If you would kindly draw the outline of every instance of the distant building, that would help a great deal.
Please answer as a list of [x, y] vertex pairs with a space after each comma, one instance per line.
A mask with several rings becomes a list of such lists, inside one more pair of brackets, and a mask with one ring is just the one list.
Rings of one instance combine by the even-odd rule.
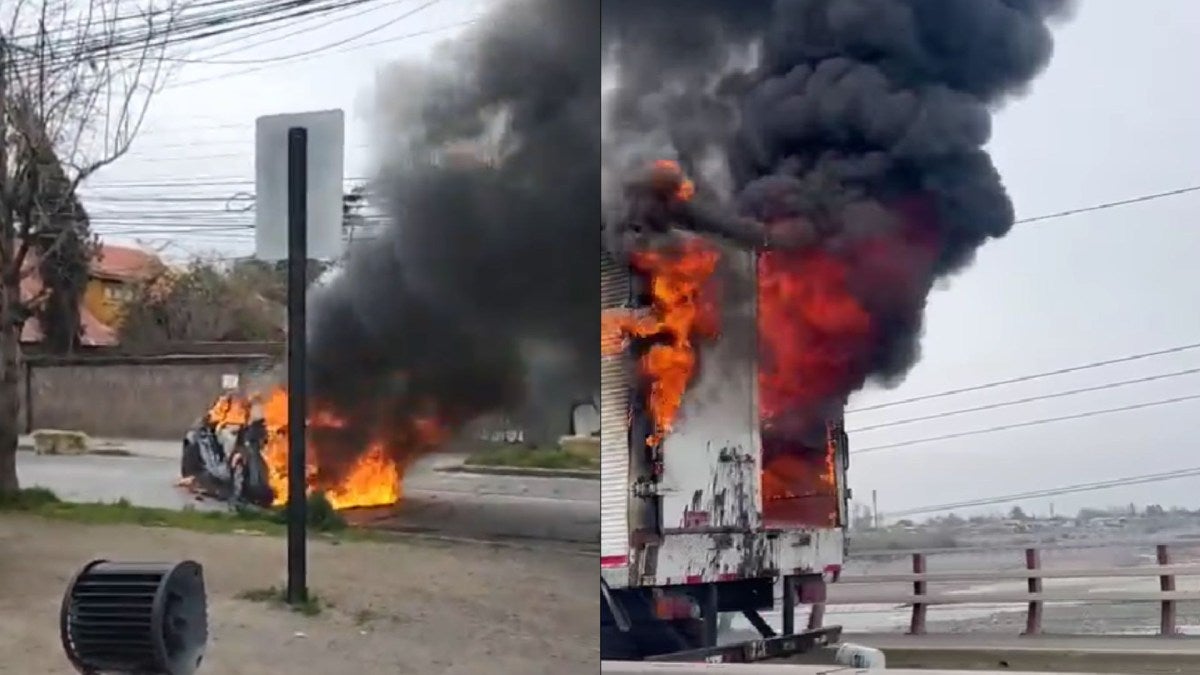
[[165, 265], [156, 254], [137, 249], [101, 244], [98, 254], [92, 261], [89, 280], [83, 300], [84, 307], [104, 324], [115, 328], [119, 326], [121, 313], [126, 303], [134, 298], [139, 285], [152, 279], [165, 269]]
[[[101, 244], [90, 266], [89, 279], [80, 305], [81, 345], [85, 347], [98, 347], [115, 346], [118, 342], [118, 332], [122, 310], [125, 304], [135, 296], [138, 285], [151, 279], [167, 268], [158, 255], [138, 249]], [[36, 298], [43, 292], [42, 280], [36, 272], [36, 260], [28, 264], [30, 271], [21, 282], [22, 298], [26, 301]], [[25, 322], [20, 340], [25, 344], [38, 344], [45, 338], [38, 318], [34, 317]]]

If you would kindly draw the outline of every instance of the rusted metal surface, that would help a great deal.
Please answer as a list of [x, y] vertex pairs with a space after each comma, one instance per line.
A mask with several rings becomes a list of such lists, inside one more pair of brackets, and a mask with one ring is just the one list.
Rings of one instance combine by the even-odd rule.
[[[1026, 619], [1025, 635], [1036, 635], [1041, 634], [1043, 610], [1043, 603], [1037, 600], [1031, 600], [1028, 604]], [[1041, 564], [1040, 552], [1035, 548], [1026, 549], [1025, 558], [1026, 569], [1032, 571], [1040, 570]], [[1027, 580], [1027, 589], [1031, 596], [1042, 594], [1042, 577], [1030, 576]]]
[[812, 531], [790, 531], [769, 533], [764, 531], [739, 533], [712, 531], [685, 533], [668, 533], [663, 538], [656, 555], [657, 572], [642, 579], [650, 585], [670, 585], [725, 581], [736, 579], [774, 576], [778, 573], [797, 574], [820, 574], [831, 561], [841, 561], [843, 536], [839, 530], [816, 530]]
[[[926, 623], [927, 605], [919, 600], [920, 597], [925, 595], [927, 590], [926, 582], [922, 580], [913, 581], [913, 594], [919, 599], [912, 606], [912, 613], [910, 623], [909, 634], [916, 635], [923, 635], [926, 630]], [[917, 553], [912, 555], [912, 565], [913, 573], [917, 575], [925, 573], [926, 569], [926, 559], [924, 554]]]
[[722, 257], [722, 292], [726, 300], [720, 308], [721, 339], [696, 345], [699, 365], [696, 378], [687, 388], [675, 426], [663, 442], [662, 515], [664, 530], [680, 532], [705, 531], [711, 528], [748, 532], [761, 528], [761, 448], [756, 400], [757, 380], [753, 341], [743, 336], [754, 334], [754, 305], [743, 300], [753, 296], [753, 256], [743, 251], [725, 251]]
[[[1176, 605], [1174, 601], [1169, 599], [1164, 599], [1161, 604], [1160, 613], [1160, 634], [1166, 636], [1173, 636], [1178, 633], [1176, 611]], [[1159, 576], [1160, 589], [1163, 593], [1176, 591], [1175, 575], [1171, 574], [1163, 574]], [[1160, 543], [1156, 548], [1156, 558], [1158, 565], [1165, 567], [1170, 565], [1170, 554], [1168, 546]]]

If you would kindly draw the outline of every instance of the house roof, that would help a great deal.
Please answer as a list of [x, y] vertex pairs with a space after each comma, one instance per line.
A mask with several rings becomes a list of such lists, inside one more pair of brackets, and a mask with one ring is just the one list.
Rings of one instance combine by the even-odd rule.
[[119, 281], [142, 281], [161, 271], [164, 266], [160, 258], [155, 254], [138, 249], [105, 244], [101, 244], [91, 264], [91, 273], [94, 277]]
[[[81, 302], [80, 311], [81, 333], [80, 342], [81, 346], [94, 347], [115, 346], [119, 342], [116, 330], [100, 321]], [[45, 333], [38, 319], [36, 316], [29, 318], [23, 325], [20, 339], [23, 344], [38, 343], [44, 340]], [[36, 297], [42, 290], [42, 280], [35, 274], [29, 274], [21, 280], [21, 298], [26, 301]]]
[[[85, 308], [81, 307], [80, 317], [82, 326], [82, 334], [80, 338], [80, 344], [85, 347], [110, 347], [119, 344], [118, 336], [115, 330], [101, 321]], [[42, 342], [45, 338], [45, 334], [37, 317], [30, 317], [22, 327], [21, 342], [27, 344], [34, 344]]]
[[[92, 277], [116, 281], [134, 282], [146, 279], [163, 269], [164, 265], [156, 255], [136, 249], [109, 245], [101, 245], [97, 255], [92, 261], [90, 273]], [[91, 347], [115, 346], [118, 342], [117, 330], [101, 321], [81, 303], [80, 318], [82, 331], [81, 345]], [[41, 294], [42, 281], [36, 270], [36, 260], [32, 251], [26, 263], [27, 272], [21, 280], [21, 298], [27, 302]], [[37, 318], [32, 317], [24, 323], [21, 335], [21, 343], [38, 343], [44, 339], [45, 333]]]

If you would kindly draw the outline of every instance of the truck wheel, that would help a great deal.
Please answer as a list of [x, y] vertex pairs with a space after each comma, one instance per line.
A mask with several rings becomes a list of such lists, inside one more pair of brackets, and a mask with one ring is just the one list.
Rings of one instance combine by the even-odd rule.
[[643, 657], [636, 640], [630, 635], [619, 630], [614, 624], [601, 624], [600, 629], [600, 648], [602, 661], [640, 661]]

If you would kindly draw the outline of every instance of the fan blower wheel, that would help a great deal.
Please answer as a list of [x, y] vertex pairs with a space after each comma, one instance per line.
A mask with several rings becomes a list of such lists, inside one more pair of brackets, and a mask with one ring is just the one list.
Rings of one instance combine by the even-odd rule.
[[156, 563], [116, 562], [97, 560], [86, 564], [72, 581], [63, 599], [60, 622], [61, 637], [65, 652], [77, 671], [84, 674], [105, 673], [128, 673], [174, 675], [192, 675], [200, 666], [207, 641], [207, 608], [202, 566], [196, 562]]

